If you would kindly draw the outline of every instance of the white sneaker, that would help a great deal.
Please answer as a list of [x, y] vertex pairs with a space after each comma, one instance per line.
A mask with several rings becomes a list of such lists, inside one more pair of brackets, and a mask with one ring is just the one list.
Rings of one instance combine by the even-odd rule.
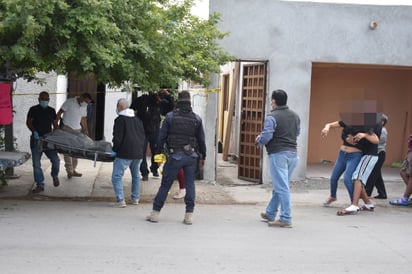
[[132, 199], [131, 202], [132, 205], [138, 205], [139, 203], [139, 199]]
[[115, 207], [120, 208], [125, 208], [127, 206], [125, 201], [123, 200], [119, 202], [117, 202], [115, 203]]
[[179, 199], [184, 198], [186, 194], [186, 190], [184, 189], [180, 189], [173, 197], [173, 199]]

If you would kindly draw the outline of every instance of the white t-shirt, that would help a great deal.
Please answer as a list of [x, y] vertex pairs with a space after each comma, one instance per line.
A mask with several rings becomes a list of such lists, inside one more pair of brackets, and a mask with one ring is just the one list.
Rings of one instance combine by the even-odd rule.
[[77, 130], [81, 129], [81, 125], [80, 122], [82, 117], [86, 117], [87, 115], [87, 104], [79, 105], [78, 101], [77, 100], [78, 96], [75, 96], [77, 97], [67, 99], [63, 104], [61, 108], [64, 112], [63, 113], [63, 121], [64, 125], [68, 126], [73, 129]]

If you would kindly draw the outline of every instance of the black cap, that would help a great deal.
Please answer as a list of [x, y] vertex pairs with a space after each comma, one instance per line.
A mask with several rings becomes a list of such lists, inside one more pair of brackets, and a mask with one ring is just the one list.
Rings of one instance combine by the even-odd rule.
[[181, 91], [178, 95], [178, 101], [186, 101], [190, 102], [190, 93], [187, 91]]

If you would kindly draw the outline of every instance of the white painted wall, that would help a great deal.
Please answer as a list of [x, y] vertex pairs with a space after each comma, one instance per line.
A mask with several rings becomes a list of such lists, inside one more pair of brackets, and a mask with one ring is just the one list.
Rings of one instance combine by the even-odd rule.
[[217, 131], [217, 123], [218, 93], [210, 93], [200, 90], [195, 91], [191, 91], [191, 98], [193, 111], [200, 116], [202, 120], [205, 133], [205, 137], [207, 152], [206, 150], [207, 155], [204, 168], [204, 180], [208, 182], [215, 182], [216, 180], [215, 176], [216, 168], [216, 155], [217, 151], [216, 147]]
[[121, 92], [120, 88], [115, 89], [111, 89], [108, 87], [106, 87], [105, 109], [104, 126], [104, 140], [109, 141], [107, 142], [112, 142], [113, 134], [114, 119], [117, 117], [116, 110], [117, 105], [117, 101], [122, 98], [126, 98], [129, 102], [130, 105], [132, 101], [132, 97], [131, 93], [125, 92]]
[[[275, 89], [282, 88], [288, 93], [289, 97], [288, 105], [300, 115], [302, 123], [302, 130], [298, 141], [300, 162], [294, 177], [298, 181], [306, 178], [306, 166], [309, 118], [311, 78], [311, 62], [327, 62], [365, 64], [397, 65], [412, 66], [412, 53], [410, 49], [412, 44], [412, 7], [406, 6], [382, 6], [316, 3], [308, 2], [292, 2], [257, 0], [253, 1], [245, 0], [210, 0], [210, 13], [217, 12], [221, 14], [220, 31], [229, 32], [229, 36], [220, 42], [223, 48], [239, 59], [253, 59], [268, 60], [268, 96]], [[263, 182], [270, 182], [267, 157], [264, 157], [263, 168]], [[369, 26], [371, 21], [376, 21], [379, 26], [373, 30]]]
[[57, 86], [56, 105], [56, 112], [59, 111], [62, 105], [66, 100], [67, 98], [67, 94], [68, 80], [66, 76], [64, 75], [58, 75], [56, 80], [57, 82]]

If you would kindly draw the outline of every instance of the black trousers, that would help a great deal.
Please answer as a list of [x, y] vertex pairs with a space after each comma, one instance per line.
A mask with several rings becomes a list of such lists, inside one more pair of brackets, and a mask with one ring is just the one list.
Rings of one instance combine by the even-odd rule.
[[371, 196], [374, 187], [376, 187], [377, 191], [380, 196], [387, 197], [386, 189], [383, 181], [381, 169], [383, 165], [386, 158], [386, 153], [385, 151], [381, 151], [378, 155], [378, 160], [370, 176], [369, 177], [367, 182], [365, 186], [365, 189], [368, 196]]

